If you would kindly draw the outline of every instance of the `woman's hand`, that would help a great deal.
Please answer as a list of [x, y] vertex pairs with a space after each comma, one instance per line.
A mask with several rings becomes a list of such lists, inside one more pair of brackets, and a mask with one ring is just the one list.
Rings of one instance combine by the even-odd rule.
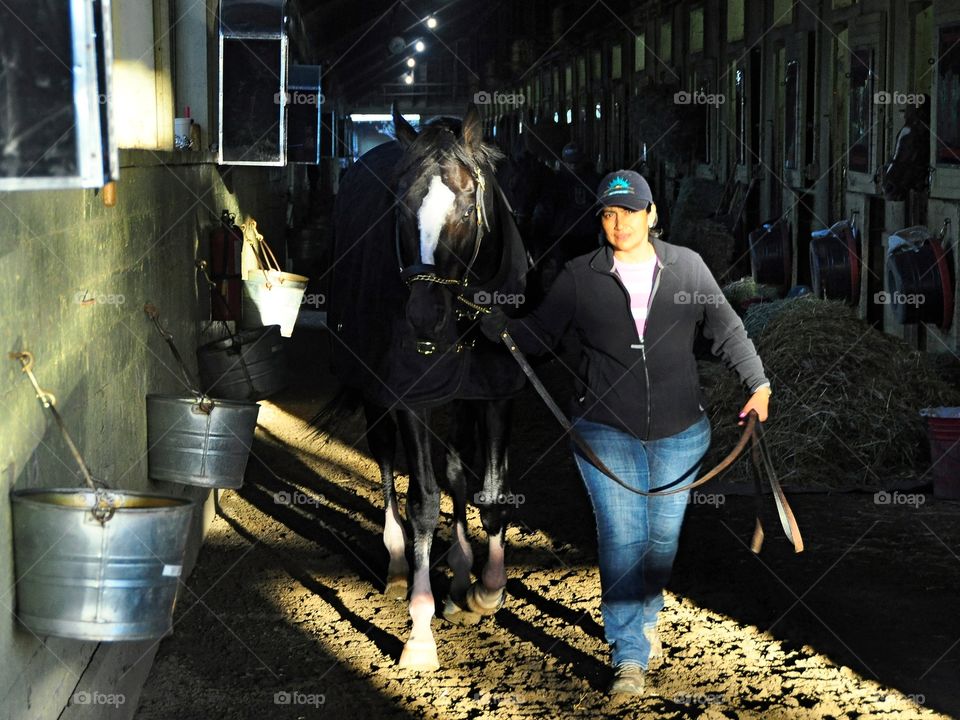
[[480, 320], [480, 327], [482, 332], [491, 342], [500, 343], [500, 335], [507, 326], [508, 318], [504, 312], [497, 306], [490, 306], [490, 313], [482, 314]]
[[737, 425], [742, 426], [745, 424], [747, 416], [751, 410], [757, 411], [759, 422], [766, 422], [768, 415], [768, 405], [771, 394], [770, 388], [768, 385], [757, 389], [742, 408], [739, 415], [741, 419]]

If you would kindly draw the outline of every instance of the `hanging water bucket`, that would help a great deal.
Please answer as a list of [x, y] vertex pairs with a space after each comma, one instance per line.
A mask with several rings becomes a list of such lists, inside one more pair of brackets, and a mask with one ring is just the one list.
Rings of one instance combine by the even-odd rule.
[[924, 419], [930, 446], [931, 462], [931, 472], [933, 483], [933, 493], [935, 497], [947, 499], [960, 499], [960, 407], [923, 408], [920, 413]]
[[[11, 495], [16, 576], [17, 618], [36, 635], [47, 635], [93, 641], [139, 640], [162, 637], [172, 631], [172, 616], [195, 502], [190, 499], [143, 493], [73, 489], [31, 490], [14, 491]], [[98, 519], [98, 505], [103, 508], [104, 520]]]
[[241, 313], [241, 325], [246, 328], [280, 325], [282, 336], [288, 337], [292, 335], [308, 281], [307, 277], [281, 271], [278, 261], [263, 236], [257, 230], [255, 220], [250, 219], [242, 225], [245, 240], [253, 247], [258, 269], [249, 271], [244, 282]]
[[172, 631], [172, 617], [191, 523], [196, 504], [192, 499], [148, 493], [116, 491], [98, 487], [55, 406], [55, 396], [41, 388], [31, 370], [34, 357], [27, 351], [10, 354], [21, 362], [45, 408], [49, 409], [89, 488], [15, 490], [11, 495], [17, 617], [35, 636], [49, 635], [91, 641], [141, 640], [160, 637]]
[[840, 300], [855, 306], [859, 301], [860, 293], [860, 271], [859, 232], [851, 221], [840, 221], [829, 228], [811, 233], [810, 252], [810, 262], [811, 282], [813, 293], [817, 298]]
[[291, 337], [301, 307], [308, 280], [305, 276], [273, 270], [255, 270], [248, 272], [247, 277], [243, 282], [243, 290], [241, 310], [241, 325], [246, 328], [255, 328], [273, 325], [280, 325], [282, 337]]
[[890, 305], [896, 321], [902, 324], [933, 323], [946, 330], [952, 321], [954, 303], [953, 286], [943, 247], [939, 238], [924, 226], [915, 226], [892, 233], [889, 238], [886, 262], [886, 288], [883, 299]]
[[764, 224], [749, 234], [749, 245], [752, 277], [756, 283], [785, 287], [789, 287], [792, 273], [792, 252], [789, 225], [784, 217]]
[[235, 400], [257, 400], [265, 398], [285, 388], [287, 383], [286, 355], [279, 326], [272, 325], [264, 328], [244, 330], [232, 336], [200, 346], [197, 351], [198, 364], [203, 392], [214, 397]]
[[147, 394], [148, 475], [152, 479], [213, 488], [239, 488], [242, 484], [256, 425], [259, 407], [255, 402]]

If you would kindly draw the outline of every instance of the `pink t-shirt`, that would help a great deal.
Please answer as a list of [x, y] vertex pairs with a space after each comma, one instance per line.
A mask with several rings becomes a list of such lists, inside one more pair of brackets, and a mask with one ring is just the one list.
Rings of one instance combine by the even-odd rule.
[[631, 310], [637, 329], [638, 335], [642, 341], [647, 317], [648, 305], [652, 289], [657, 259], [654, 255], [649, 261], [638, 263], [626, 263], [614, 258], [614, 268], [629, 294]]

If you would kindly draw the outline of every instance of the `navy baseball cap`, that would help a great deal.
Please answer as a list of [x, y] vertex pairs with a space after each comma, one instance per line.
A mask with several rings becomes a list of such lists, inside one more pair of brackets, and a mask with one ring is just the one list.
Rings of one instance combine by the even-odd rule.
[[601, 206], [600, 211], [605, 207], [616, 206], [628, 208], [634, 210], [645, 210], [654, 202], [648, 182], [639, 173], [629, 170], [620, 170], [609, 174], [603, 178], [597, 191], [598, 201]]

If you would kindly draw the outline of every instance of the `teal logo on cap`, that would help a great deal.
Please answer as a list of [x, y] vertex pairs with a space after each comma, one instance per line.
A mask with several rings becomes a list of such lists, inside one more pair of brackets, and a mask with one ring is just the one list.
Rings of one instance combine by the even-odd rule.
[[634, 191], [628, 180], [620, 176], [618, 176], [611, 180], [605, 193], [605, 196], [620, 194], [632, 194]]

